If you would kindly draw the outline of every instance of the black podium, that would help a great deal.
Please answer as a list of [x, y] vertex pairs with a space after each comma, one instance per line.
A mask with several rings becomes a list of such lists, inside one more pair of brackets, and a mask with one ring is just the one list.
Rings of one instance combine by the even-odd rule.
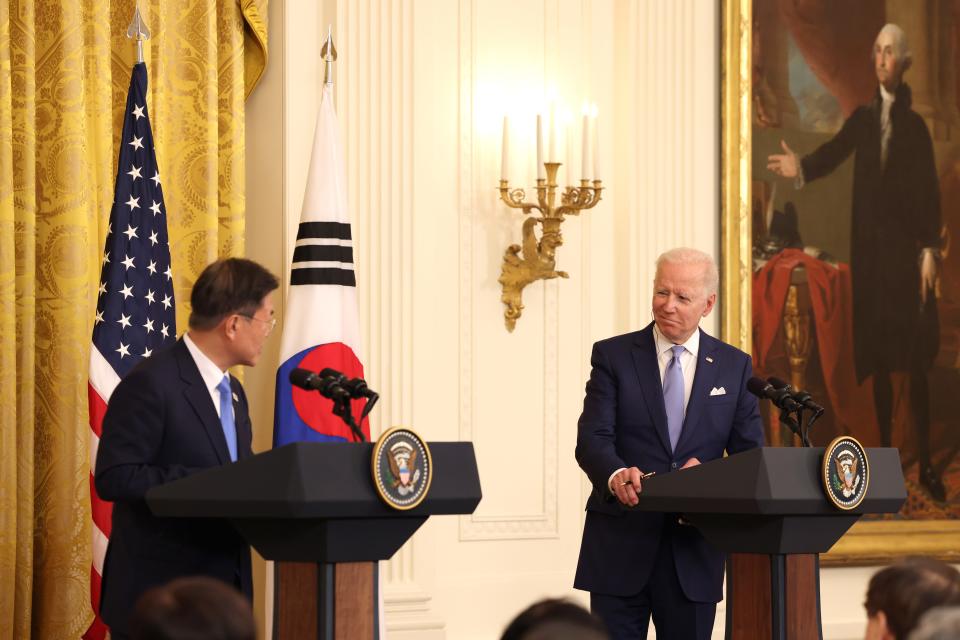
[[276, 640], [287, 640], [314, 637], [326, 640], [353, 638], [373, 640], [377, 635], [376, 561], [389, 559], [431, 515], [473, 513], [482, 496], [473, 445], [466, 442], [429, 442], [433, 466], [433, 481], [426, 499], [414, 509], [399, 512], [382, 503], [375, 490], [371, 473], [372, 443], [296, 443], [272, 450], [231, 465], [214, 468], [150, 490], [146, 500], [155, 515], [167, 517], [227, 518], [264, 558], [278, 562], [274, 631]]
[[673, 473], [655, 476], [645, 481], [637, 510], [682, 514], [684, 520], [697, 527], [708, 542], [727, 553], [726, 638], [822, 639], [819, 594], [819, 558], [864, 514], [897, 512], [907, 498], [898, 451], [892, 448], [866, 449], [869, 462], [869, 483], [864, 501], [854, 510], [844, 511], [831, 504], [821, 487], [820, 472], [824, 448], [763, 448], [755, 449]]

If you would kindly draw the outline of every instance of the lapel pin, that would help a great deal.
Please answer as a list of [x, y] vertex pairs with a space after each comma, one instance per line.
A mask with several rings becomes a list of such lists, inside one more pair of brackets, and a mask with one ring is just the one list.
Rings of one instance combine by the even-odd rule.
[[232, 397], [234, 402], [240, 402], [236, 393], [232, 393]]
[[711, 363], [714, 361], [712, 357], [708, 356], [705, 357], [706, 362]]

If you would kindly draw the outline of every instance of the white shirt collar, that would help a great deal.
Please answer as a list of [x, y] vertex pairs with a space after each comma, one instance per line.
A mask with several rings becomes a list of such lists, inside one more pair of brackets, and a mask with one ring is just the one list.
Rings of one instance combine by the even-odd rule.
[[880, 83], [879, 88], [881, 95], [882, 101], [885, 103], [892, 103], [895, 99], [895, 94], [890, 92]]
[[183, 333], [183, 339], [186, 346], [198, 368], [205, 385], [212, 393], [227, 373], [219, 369], [219, 367], [208, 357], [202, 351], [190, 337], [188, 333]]
[[[675, 345], [661, 333], [655, 322], [653, 325], [656, 349], [658, 358], [666, 351], [670, 349]], [[682, 346], [696, 358], [698, 352], [700, 340], [700, 330], [699, 326]]]

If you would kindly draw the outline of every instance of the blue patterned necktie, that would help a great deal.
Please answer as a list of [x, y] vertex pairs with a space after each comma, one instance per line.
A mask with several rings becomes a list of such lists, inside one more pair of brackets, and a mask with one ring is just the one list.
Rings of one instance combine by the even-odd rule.
[[680, 361], [680, 357], [686, 347], [679, 345], [672, 346], [673, 355], [665, 370], [663, 382], [663, 391], [668, 427], [668, 432], [672, 451], [675, 450], [682, 430], [684, 415], [684, 379]]
[[227, 373], [217, 386], [220, 397], [220, 419], [231, 461], [237, 461], [237, 436], [232, 401], [232, 392], [229, 377]]

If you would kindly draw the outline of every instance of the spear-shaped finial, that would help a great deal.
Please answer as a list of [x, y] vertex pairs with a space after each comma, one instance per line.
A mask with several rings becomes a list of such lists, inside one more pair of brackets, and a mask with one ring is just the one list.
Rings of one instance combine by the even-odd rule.
[[337, 60], [337, 52], [334, 45], [332, 37], [332, 25], [328, 25], [328, 36], [321, 50], [321, 56], [325, 62], [324, 79], [324, 83], [332, 87], [333, 83], [333, 62]]
[[135, 8], [132, 20], [128, 28], [126, 35], [128, 38], [136, 40], [137, 48], [137, 57], [138, 63], [144, 63], [143, 52], [143, 40], [149, 39], [151, 34], [147, 26], [143, 20], [139, 8], [139, 1], [135, 1]]

